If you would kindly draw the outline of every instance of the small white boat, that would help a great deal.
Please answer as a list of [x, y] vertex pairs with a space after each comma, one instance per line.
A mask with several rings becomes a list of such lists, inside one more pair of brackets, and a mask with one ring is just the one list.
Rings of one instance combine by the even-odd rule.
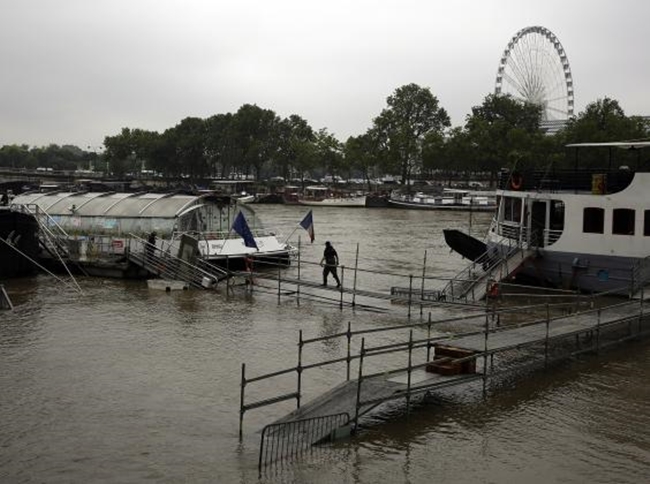
[[439, 195], [429, 194], [418, 192], [414, 194], [405, 194], [398, 191], [392, 192], [389, 201], [390, 206], [398, 208], [433, 210], [495, 211], [496, 207], [496, 198], [494, 192], [475, 192], [467, 190], [445, 188]]
[[234, 195], [233, 198], [239, 203], [251, 203], [255, 201], [257, 196], [250, 194], [246, 192], [242, 192], [238, 195]]

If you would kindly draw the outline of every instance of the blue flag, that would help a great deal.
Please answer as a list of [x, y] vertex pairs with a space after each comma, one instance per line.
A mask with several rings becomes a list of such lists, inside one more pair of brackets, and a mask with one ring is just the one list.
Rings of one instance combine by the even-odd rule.
[[300, 226], [304, 228], [308, 233], [310, 237], [310, 241], [313, 243], [315, 239], [315, 234], [314, 230], [312, 210], [311, 209], [300, 223]]
[[259, 250], [252, 233], [242, 212], [240, 211], [237, 216], [233, 224], [232, 229], [244, 239], [244, 243], [246, 247], [251, 247]]

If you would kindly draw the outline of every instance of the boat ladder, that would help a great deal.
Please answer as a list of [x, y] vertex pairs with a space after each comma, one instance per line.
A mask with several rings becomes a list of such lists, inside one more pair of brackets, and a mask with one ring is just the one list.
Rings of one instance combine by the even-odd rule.
[[135, 235], [130, 234], [127, 255], [128, 261], [146, 270], [153, 276], [169, 280], [186, 282], [191, 288], [208, 289], [212, 288], [220, 281], [233, 277], [236, 273], [217, 267], [197, 258], [192, 263], [174, 255], [168, 250], [164, 250]]
[[530, 257], [534, 254], [535, 250], [519, 244], [503, 254], [493, 250], [489, 250], [472, 262], [447, 283], [445, 287], [440, 291], [439, 299], [451, 302], [475, 302], [484, 298], [499, 286], [495, 286], [502, 280], [510, 276]]

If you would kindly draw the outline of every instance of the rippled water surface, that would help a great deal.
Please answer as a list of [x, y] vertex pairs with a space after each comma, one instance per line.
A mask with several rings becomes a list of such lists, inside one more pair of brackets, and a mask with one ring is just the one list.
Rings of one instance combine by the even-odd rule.
[[[338, 307], [335, 294], [305, 289], [300, 302], [284, 294], [278, 303], [275, 285], [262, 281], [251, 296], [239, 287], [234, 293], [190, 291], [166, 293], [148, 289], [144, 282], [86, 278], [78, 280], [85, 294], [77, 295], [46, 276], [4, 282], [16, 307], [0, 313], [0, 482], [256, 482], [259, 429], [293, 409], [291, 401], [246, 413], [243, 440], [238, 437], [241, 363], [251, 376], [295, 365], [299, 329], [309, 338], [344, 331], [349, 321], [357, 329], [407, 322], [405, 306], [371, 311]], [[296, 461], [268, 469], [261, 482], [388, 482], [639, 483], [650, 476], [650, 342], [642, 341], [565, 363], [547, 372], [538, 372], [492, 385], [485, 400], [480, 389], [471, 387], [439, 395], [408, 413], [398, 403], [373, 420], [357, 437], [313, 452]], [[392, 285], [408, 285], [408, 274], [422, 275], [426, 252], [426, 274], [449, 277], [465, 264], [443, 244], [442, 228], [468, 226], [469, 214], [378, 209], [314, 209], [316, 244], [306, 244], [304, 231], [293, 234], [293, 242], [301, 235], [301, 278], [318, 281], [319, 267], [308, 263], [320, 260], [324, 240], [332, 240], [346, 269], [343, 283], [352, 285], [354, 265], [374, 272], [357, 272], [357, 286], [385, 290]], [[298, 206], [260, 206], [256, 208], [268, 225], [289, 235], [306, 211]], [[307, 401], [342, 380], [345, 371], [339, 368], [306, 374], [303, 387]], [[276, 383], [263, 382], [250, 390], [250, 398], [265, 398], [274, 392], [295, 390], [295, 377]], [[312, 345], [308, 357], [315, 360], [345, 356], [345, 347], [337, 341]], [[482, 235], [490, 221], [487, 214], [472, 214], [472, 232]], [[296, 263], [285, 275], [296, 277]]]

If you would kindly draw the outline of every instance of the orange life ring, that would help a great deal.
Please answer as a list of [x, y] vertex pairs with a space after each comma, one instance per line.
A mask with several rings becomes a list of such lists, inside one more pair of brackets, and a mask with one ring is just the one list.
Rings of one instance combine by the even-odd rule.
[[513, 173], [511, 177], [510, 183], [510, 187], [514, 190], [519, 190], [522, 188], [523, 184], [523, 177], [521, 174], [517, 173]]

